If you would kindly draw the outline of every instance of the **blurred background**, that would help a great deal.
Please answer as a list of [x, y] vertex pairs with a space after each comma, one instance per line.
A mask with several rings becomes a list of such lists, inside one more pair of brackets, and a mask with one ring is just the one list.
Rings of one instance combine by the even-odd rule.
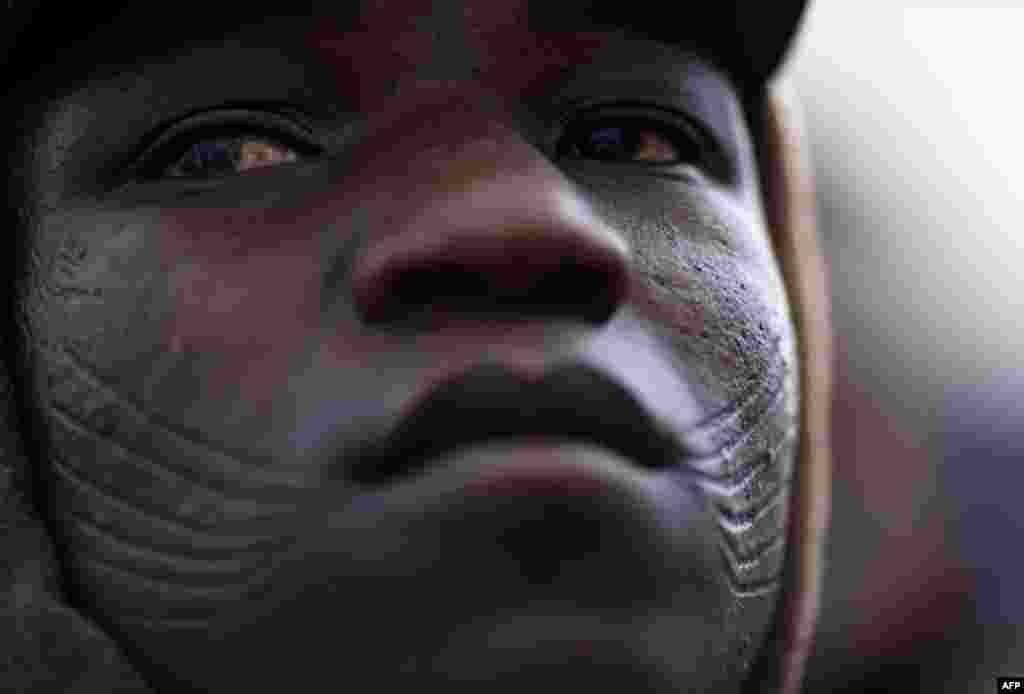
[[813, 0], [789, 65], [803, 98], [818, 182], [822, 236], [830, 265], [838, 356], [833, 523], [819, 637], [809, 667], [806, 692], [918, 691], [923, 692], [990, 692], [997, 675], [1024, 674], [1024, 223], [1024, 84], [1024, 3], [974, 3]]

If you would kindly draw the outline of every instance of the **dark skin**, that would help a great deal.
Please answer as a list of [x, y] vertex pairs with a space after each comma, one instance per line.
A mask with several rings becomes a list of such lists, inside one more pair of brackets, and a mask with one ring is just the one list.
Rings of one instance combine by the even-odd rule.
[[360, 13], [252, 23], [218, 40], [189, 41], [171, 55], [71, 74], [45, 84], [14, 158], [24, 168], [26, 277], [17, 298], [26, 318], [27, 406], [38, 419], [38, 450], [72, 600], [117, 640], [153, 687], [170, 691], [334, 691], [354, 680], [388, 686], [550, 687], [552, 682], [629, 691], [728, 692], [739, 688], [767, 633], [777, 603], [796, 406], [794, 332], [764, 219], [751, 134], [734, 85], [707, 60], [687, 50], [567, 15], [552, 19], [515, 1], [497, 8], [482, 2], [410, 5], [407, 18], [365, 2]]

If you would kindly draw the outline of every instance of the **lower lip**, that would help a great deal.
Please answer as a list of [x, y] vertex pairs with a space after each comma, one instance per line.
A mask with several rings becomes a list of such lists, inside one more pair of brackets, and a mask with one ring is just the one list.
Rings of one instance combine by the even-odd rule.
[[493, 441], [448, 452], [429, 463], [419, 485], [432, 488], [446, 496], [449, 491], [464, 497], [478, 497], [555, 496], [589, 498], [626, 494], [647, 496], [655, 490], [651, 487], [655, 478], [642, 471], [631, 461], [607, 449], [578, 442], [524, 439], [512, 441]]
[[490, 500], [508, 502], [519, 500], [565, 502], [578, 507], [581, 513], [592, 512], [619, 514], [624, 521], [640, 522], [669, 533], [679, 530], [696, 510], [691, 491], [681, 487], [679, 478], [670, 471], [642, 470], [636, 463], [607, 449], [574, 441], [535, 441], [511, 440], [468, 446], [431, 459], [419, 475], [354, 499], [354, 506], [396, 519], [450, 514], [453, 508]]
[[642, 470], [636, 463], [605, 448], [573, 441], [532, 441], [518, 440], [494, 441], [461, 448], [428, 460], [419, 474], [369, 492], [357, 493], [343, 508], [329, 514], [330, 524], [336, 528], [372, 526], [379, 533], [383, 526], [396, 525], [405, 536], [411, 527], [431, 528], [440, 522], [494, 509], [499, 502], [504, 509], [523, 503], [533, 506], [549, 502], [575, 510], [581, 519], [591, 518], [619, 524], [622, 530], [666, 544], [665, 551], [675, 552], [676, 541], [687, 543], [693, 534], [692, 522], [701, 512], [693, 491], [685, 487], [671, 471]]
[[[593, 452], [584, 453], [581, 447], [568, 444], [555, 445], [536, 442], [525, 445], [502, 447], [476, 453], [476, 460], [483, 459], [485, 465], [478, 477], [463, 485], [462, 491], [470, 496], [564, 495], [574, 497], [600, 496], [609, 493], [610, 482], [607, 476], [608, 469], [599, 464], [595, 466]], [[609, 455], [607, 451], [598, 448], [599, 459]], [[474, 455], [469, 450], [464, 455]]]

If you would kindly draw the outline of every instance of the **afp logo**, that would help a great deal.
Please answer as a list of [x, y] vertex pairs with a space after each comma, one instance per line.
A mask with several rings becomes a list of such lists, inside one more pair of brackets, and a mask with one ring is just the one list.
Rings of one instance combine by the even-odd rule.
[[997, 680], [997, 692], [1001, 693], [1010, 692], [1017, 694], [1024, 694], [1024, 677], [999, 677]]

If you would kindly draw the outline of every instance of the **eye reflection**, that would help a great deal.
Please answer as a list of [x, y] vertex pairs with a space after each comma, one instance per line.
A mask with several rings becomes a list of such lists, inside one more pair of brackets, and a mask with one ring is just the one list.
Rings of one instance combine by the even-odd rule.
[[195, 143], [188, 147], [178, 159], [165, 169], [164, 175], [170, 177], [202, 178], [233, 175], [257, 169], [298, 160], [298, 154], [294, 149], [265, 137], [253, 136], [208, 138]]

